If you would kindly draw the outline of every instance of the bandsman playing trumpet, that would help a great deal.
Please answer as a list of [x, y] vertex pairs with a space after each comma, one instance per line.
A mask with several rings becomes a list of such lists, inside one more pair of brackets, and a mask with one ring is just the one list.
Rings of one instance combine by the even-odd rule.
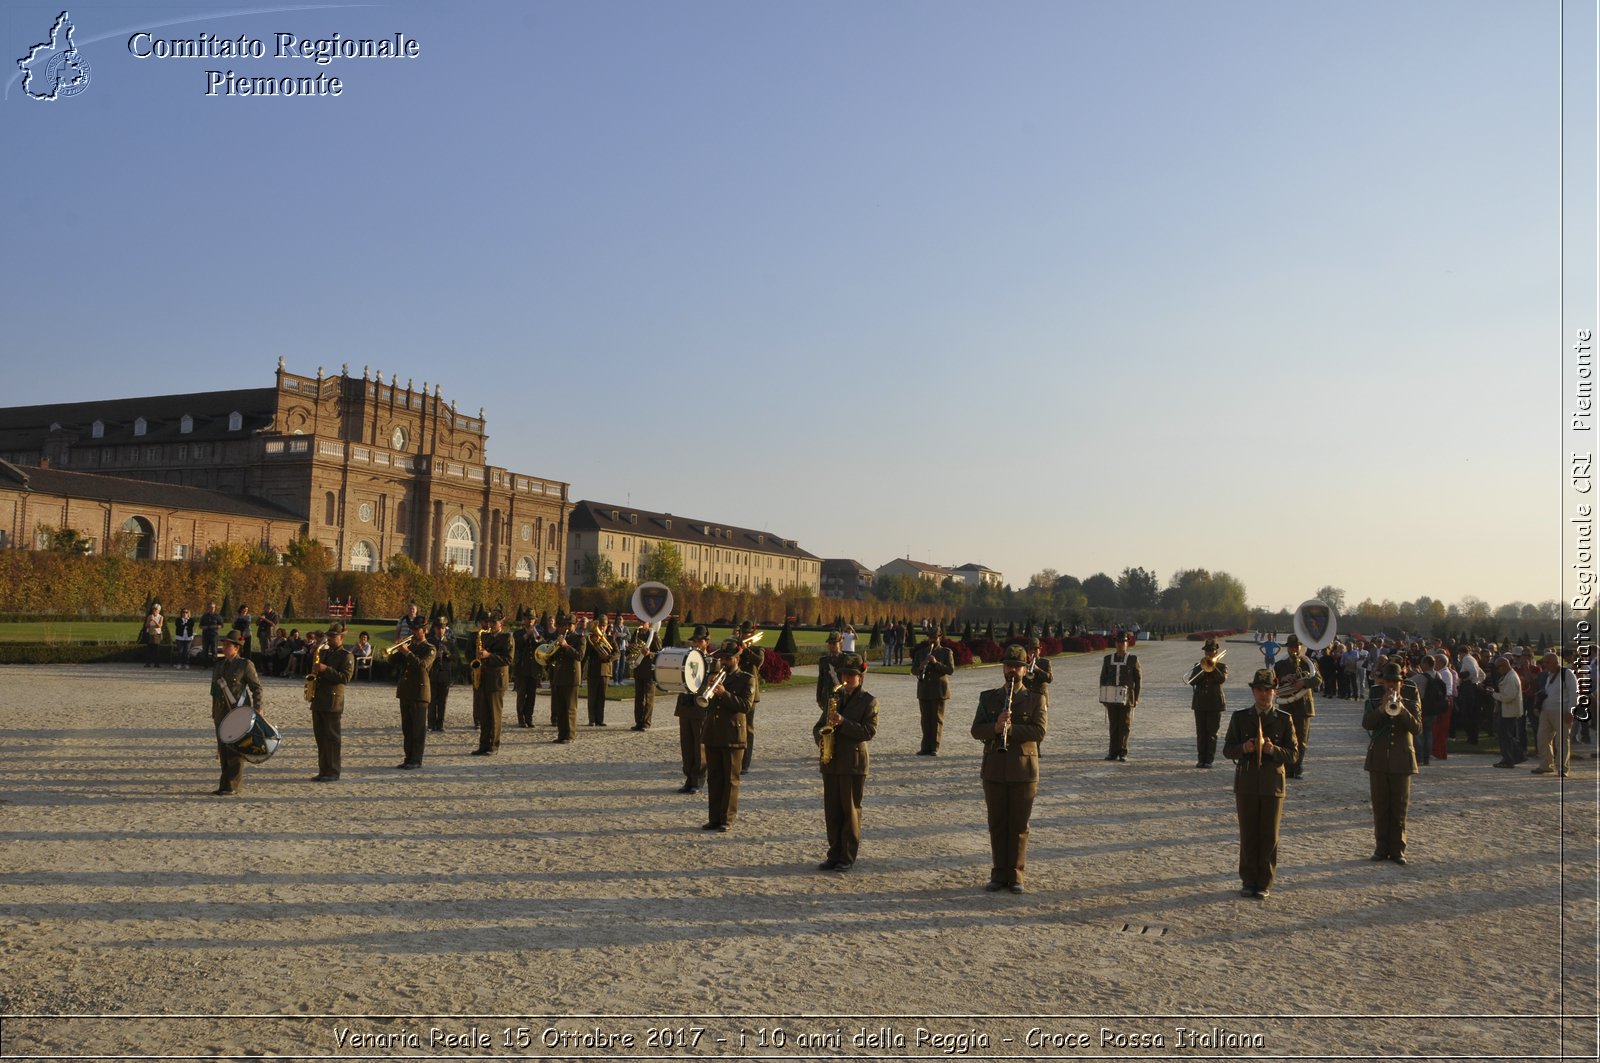
[[[841, 687], [830, 699], [830, 704], [814, 726], [812, 735], [827, 757], [820, 763], [828, 853], [818, 870], [843, 872], [849, 870], [857, 859], [861, 835], [861, 809], [870, 760], [868, 745], [878, 729], [878, 706], [875, 698], [862, 687], [865, 665], [859, 654], [847, 654], [839, 667]], [[831, 741], [824, 742], [825, 730]]]
[[1043, 690], [1053, 682], [1053, 672], [1051, 662], [1040, 653], [1040, 642], [1036, 637], [1028, 636], [1021, 640], [1028, 652], [1029, 664], [1024, 674], [1024, 682], [1029, 688], [1037, 691]]
[[717, 672], [698, 696], [705, 704], [704, 742], [706, 751], [709, 817], [703, 829], [727, 832], [737, 819], [739, 787], [744, 753], [748, 740], [748, 716], [753, 703], [751, 677], [738, 669], [742, 646], [735, 638], [724, 641], [716, 653]]
[[1202, 658], [1191, 669], [1187, 682], [1192, 688], [1191, 706], [1195, 720], [1197, 747], [1197, 768], [1209, 768], [1213, 765], [1221, 717], [1226, 707], [1224, 687], [1227, 675], [1227, 664], [1220, 659], [1219, 644], [1215, 638], [1208, 638], [1204, 641]]
[[422, 766], [427, 726], [427, 716], [431, 699], [431, 668], [436, 652], [434, 647], [424, 636], [424, 629], [419, 623], [405, 641], [398, 643], [387, 651], [386, 656], [394, 664], [396, 675], [396, 696], [399, 701], [403, 746], [403, 762], [396, 766], [400, 769], [413, 770]]
[[949, 676], [955, 671], [953, 652], [941, 644], [939, 633], [935, 631], [926, 644], [916, 647], [913, 651], [913, 670], [917, 679], [916, 689], [920, 715], [921, 739], [918, 755], [936, 756], [941, 742], [946, 702], [949, 696]]
[[567, 743], [573, 740], [576, 728], [577, 708], [577, 690], [581, 679], [583, 654], [582, 643], [573, 630], [573, 618], [569, 613], [562, 612], [557, 614], [551, 642], [540, 647], [541, 665], [546, 670], [551, 686], [550, 694], [552, 722], [558, 731], [553, 743]]
[[1380, 685], [1371, 691], [1364, 705], [1362, 727], [1372, 733], [1364, 765], [1369, 777], [1376, 843], [1371, 861], [1390, 860], [1405, 866], [1406, 824], [1412, 776], [1419, 772], [1414, 739], [1422, 730], [1421, 703], [1415, 684], [1402, 682], [1401, 669], [1397, 663], [1385, 663], [1379, 673]]
[[479, 744], [470, 755], [485, 756], [494, 754], [500, 746], [503, 716], [503, 703], [510, 667], [514, 658], [514, 647], [510, 634], [503, 630], [504, 613], [497, 609], [488, 617], [486, 630], [480, 633], [473, 667], [479, 668], [479, 678], [474, 684], [474, 717], [479, 729]]
[[984, 744], [981, 774], [992, 853], [991, 871], [985, 890], [1023, 893], [1029, 823], [1039, 781], [1038, 744], [1046, 734], [1048, 703], [1046, 691], [1028, 689], [1022, 680], [1028, 664], [1026, 648], [1012, 644], [1002, 658], [1004, 685], [981, 693], [970, 734]]
[[337, 781], [340, 777], [342, 756], [341, 720], [344, 707], [345, 686], [354, 678], [355, 656], [344, 646], [345, 624], [334, 620], [326, 630], [327, 645], [310, 651], [308, 674], [314, 681], [315, 687], [310, 706], [318, 759], [318, 773], [312, 781], [325, 782]]

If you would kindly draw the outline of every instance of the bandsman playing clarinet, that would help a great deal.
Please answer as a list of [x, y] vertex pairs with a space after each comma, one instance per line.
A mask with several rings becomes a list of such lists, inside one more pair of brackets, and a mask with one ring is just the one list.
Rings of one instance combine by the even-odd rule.
[[986, 891], [1007, 889], [1016, 894], [1025, 893], [1024, 880], [1029, 823], [1039, 780], [1038, 743], [1045, 736], [1047, 720], [1047, 693], [1028, 689], [1022, 680], [1029, 661], [1024, 647], [1009, 646], [1002, 659], [1004, 686], [981, 693], [971, 731], [973, 738], [984, 743], [981, 773], [993, 859]]
[[1268, 896], [1274, 882], [1287, 766], [1295, 761], [1297, 744], [1293, 720], [1273, 704], [1277, 684], [1273, 669], [1258, 669], [1249, 685], [1254, 699], [1253, 707], [1233, 713], [1225, 739], [1224, 755], [1236, 763], [1234, 790], [1241, 838], [1239, 870], [1242, 883], [1241, 896], [1260, 899]]
[[[220, 640], [220, 657], [214, 667], [211, 687], [213, 724], [219, 726], [225, 716], [238, 706], [240, 693], [248, 692], [250, 703], [259, 715], [263, 709], [262, 689], [256, 669], [249, 659], [241, 655], [245, 639], [237, 632], [230, 632]], [[213, 794], [220, 796], [238, 794], [242, 785], [243, 757], [218, 739], [217, 746], [221, 769], [219, 784]]]
[[876, 699], [862, 687], [865, 665], [859, 654], [848, 654], [840, 666], [841, 689], [830, 693], [830, 703], [812, 730], [819, 748], [828, 854], [818, 870], [841, 872], [849, 870], [856, 861], [861, 837], [861, 809], [870, 760], [868, 745], [877, 731], [878, 709]]

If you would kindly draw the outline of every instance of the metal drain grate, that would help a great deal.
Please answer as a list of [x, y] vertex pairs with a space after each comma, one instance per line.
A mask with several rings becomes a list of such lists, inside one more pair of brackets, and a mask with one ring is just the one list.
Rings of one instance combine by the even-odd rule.
[[1121, 932], [1154, 937], [1165, 936], [1168, 932], [1168, 927], [1126, 923], [1121, 926]]

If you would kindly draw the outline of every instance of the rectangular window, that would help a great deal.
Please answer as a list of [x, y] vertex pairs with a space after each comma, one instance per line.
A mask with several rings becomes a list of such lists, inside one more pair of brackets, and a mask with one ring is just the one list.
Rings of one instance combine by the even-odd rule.
[[621, 567], [621, 579], [628, 580], [630, 573], [630, 566], [628, 562], [622, 562]]
[[188, 549], [185, 544], [175, 543], [173, 547], [173, 560], [180, 561], [186, 560], [188, 555]]

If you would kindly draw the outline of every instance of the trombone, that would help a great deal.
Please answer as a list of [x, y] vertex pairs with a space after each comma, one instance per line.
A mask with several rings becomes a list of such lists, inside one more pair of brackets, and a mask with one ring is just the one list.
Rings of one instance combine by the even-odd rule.
[[1218, 664], [1227, 653], [1227, 648], [1224, 647], [1214, 655], [1203, 656], [1201, 660], [1193, 667], [1185, 681], [1187, 685], [1194, 685], [1198, 680], [1201, 674], [1214, 672]]

